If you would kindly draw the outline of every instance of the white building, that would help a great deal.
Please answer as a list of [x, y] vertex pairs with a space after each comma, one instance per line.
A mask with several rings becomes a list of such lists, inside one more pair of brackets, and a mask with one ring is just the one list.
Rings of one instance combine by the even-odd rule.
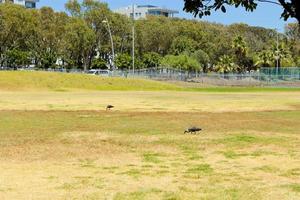
[[133, 6], [129, 6], [121, 8], [115, 10], [116, 13], [122, 14], [132, 18], [137, 19], [145, 18], [149, 15], [161, 16], [170, 17], [174, 17], [174, 15], [179, 13], [178, 11], [170, 9], [159, 7], [151, 5], [135, 5]]
[[25, 6], [27, 8], [36, 8], [36, 3], [40, 0], [0, 0], [0, 3], [9, 2], [10, 2], [20, 5]]

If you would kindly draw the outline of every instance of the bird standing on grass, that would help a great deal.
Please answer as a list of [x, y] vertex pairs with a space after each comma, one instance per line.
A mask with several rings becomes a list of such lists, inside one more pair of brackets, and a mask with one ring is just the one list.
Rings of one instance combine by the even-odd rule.
[[106, 110], [110, 110], [114, 108], [114, 106], [112, 105], [107, 105]]
[[193, 127], [186, 129], [184, 132], [184, 134], [188, 133], [193, 134], [198, 134], [196, 133], [203, 130], [200, 128], [194, 127]]

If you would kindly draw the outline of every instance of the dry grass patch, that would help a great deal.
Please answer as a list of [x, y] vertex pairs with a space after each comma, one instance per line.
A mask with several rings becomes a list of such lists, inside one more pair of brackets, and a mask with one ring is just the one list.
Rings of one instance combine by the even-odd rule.
[[130, 112], [212, 112], [216, 113], [225, 112], [271, 111], [278, 110], [297, 110], [300, 100], [300, 92], [278, 92], [274, 93], [268, 92], [231, 93], [215, 92], [184, 92], [150, 91], [146, 92], [130, 91], [126, 92], [118, 91], [104, 91], [100, 92], [90, 91], [77, 91], [61, 93], [62, 92], [12, 92], [0, 91], [0, 110], [69, 110], [73, 111], [80, 110], [86, 110], [103, 111], [109, 103], [116, 106], [115, 111]]
[[[299, 178], [300, 138], [298, 134], [300, 111], [225, 113], [215, 113], [131, 112], [57, 111], [0, 111], [0, 144], [0, 178], [0, 199], [27, 199], [31, 195], [32, 199], [164, 199], [294, 199], [298, 196], [297, 187]], [[183, 135], [183, 131], [189, 123], [199, 125], [205, 129], [199, 135]]]

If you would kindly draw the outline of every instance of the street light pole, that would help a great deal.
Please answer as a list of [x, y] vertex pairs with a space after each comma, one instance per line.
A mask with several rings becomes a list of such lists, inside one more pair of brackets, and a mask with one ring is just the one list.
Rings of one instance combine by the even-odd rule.
[[132, 63], [133, 75], [135, 72], [135, 8], [133, 3], [132, 8], [132, 15], [133, 13], [132, 18]]
[[278, 29], [275, 29], [277, 33], [277, 37], [276, 48], [276, 74], [278, 77], [279, 69], [279, 34], [277, 30]]
[[109, 33], [111, 43], [112, 55], [111, 64], [114, 71], [114, 63], [115, 57], [114, 44], [111, 30], [110, 25], [107, 18], [103, 21], [102, 22], [106, 24], [107, 24], [107, 28]]

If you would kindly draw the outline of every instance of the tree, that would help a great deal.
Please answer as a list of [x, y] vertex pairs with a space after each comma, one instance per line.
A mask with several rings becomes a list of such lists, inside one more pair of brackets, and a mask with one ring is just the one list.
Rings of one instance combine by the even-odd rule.
[[98, 58], [93, 60], [91, 68], [94, 69], [108, 69], [106, 62], [106, 61], [101, 58]]
[[210, 64], [210, 59], [209, 55], [204, 51], [202, 50], [198, 50], [192, 54], [191, 53], [191, 57], [198, 61], [198, 63], [202, 66], [203, 70], [203, 72], [207, 73], [208, 72], [209, 62]]
[[66, 26], [66, 33], [64, 37], [65, 56], [66, 60], [69, 65], [70, 66], [82, 68], [86, 71], [87, 71], [91, 53], [92, 48], [91, 48], [95, 42], [95, 35], [94, 33], [86, 23], [85, 21], [79, 18], [73, 18]]
[[162, 57], [161, 59], [161, 57], [158, 53], [152, 52], [148, 52], [150, 53], [145, 53], [143, 56], [142, 61], [144, 65], [148, 68], [158, 67], [160, 65]]
[[286, 47], [283, 42], [278, 45], [278, 48], [276, 44], [274, 44], [271, 50], [273, 59], [274, 61], [274, 66], [277, 66], [277, 61], [278, 63], [278, 67], [280, 70], [282, 63], [282, 61], [288, 61], [291, 57], [290, 52]]
[[[131, 20], [128, 18], [116, 13], [111, 13], [111, 29], [113, 37], [114, 42], [115, 50], [118, 53], [130, 53], [132, 49], [132, 29]], [[102, 43], [102, 47], [104, 45], [104, 41], [109, 41], [109, 45], [107, 44], [106, 44], [108, 49], [109, 47], [109, 53], [111, 50], [110, 41], [108, 32], [106, 29]]]
[[182, 36], [180, 36], [176, 38], [173, 40], [170, 50], [170, 53], [174, 55], [178, 55], [183, 53], [184, 52], [193, 53], [195, 50], [197, 46], [197, 42], [192, 39]]
[[65, 13], [56, 13], [52, 8], [48, 7], [44, 7], [36, 12], [32, 12], [33, 16], [36, 20], [34, 27], [34, 31], [26, 41], [29, 46], [37, 65], [41, 67], [46, 69], [52, 67], [54, 67], [57, 60], [61, 55], [62, 51], [60, 50], [64, 47], [61, 46], [64, 34], [65, 34], [65, 27], [67, 23], [68, 17]]
[[215, 71], [217, 72], [224, 73], [237, 72], [238, 70], [238, 66], [234, 63], [233, 58], [227, 55], [223, 55], [225, 56], [220, 57], [219, 61], [215, 67]]
[[273, 63], [273, 57], [272, 52], [268, 50], [265, 50], [263, 51], [258, 54], [258, 58], [255, 65], [258, 66], [266, 67], [270, 67]]
[[70, 16], [77, 17], [81, 17], [82, 15], [82, 9], [80, 3], [79, 4], [78, 0], [69, 0], [65, 5], [66, 10], [70, 12], [69, 13], [72, 15]]
[[289, 66], [294, 63], [297, 63], [297, 57], [294, 58], [294, 60], [292, 60], [291, 52], [289, 50], [283, 42], [282, 42], [277, 45], [278, 44], [273, 44], [272, 47], [267, 50], [264, 50], [259, 53], [258, 56], [256, 63], [256, 65], [260, 65], [263, 67], [268, 67], [273, 66], [277, 67], [277, 63], [280, 70], [282, 63], [286, 64]]
[[247, 51], [247, 45], [243, 37], [239, 36], [235, 37], [232, 44], [232, 48], [234, 49], [236, 57], [239, 59], [243, 59], [241, 58], [246, 57]]
[[299, 55], [296, 59], [296, 63], [295, 61], [296, 65], [296, 66], [300, 66], [300, 57]]
[[115, 62], [115, 64], [117, 68], [122, 70], [126, 69], [130, 69], [130, 68], [132, 65], [132, 57], [128, 54], [120, 54], [116, 57]]
[[232, 43], [232, 48], [234, 49], [235, 57], [235, 62], [239, 67], [240, 72], [248, 71], [252, 70], [254, 66], [254, 62], [253, 59], [247, 56], [247, 50], [248, 52], [247, 44], [242, 36], [238, 36], [236, 37], [235, 37]]
[[9, 50], [5, 53], [6, 61], [8, 67], [14, 67], [12, 68], [19, 67], [24, 67], [30, 64], [30, 57], [29, 53], [25, 51], [21, 51], [16, 49], [11, 49], [13, 50]]
[[[96, 54], [101, 54], [101, 57], [109, 61], [112, 56], [111, 48], [110, 44], [110, 40], [107, 28], [107, 24], [104, 23], [104, 20], [111, 24], [112, 20], [112, 13], [109, 9], [107, 4], [96, 0], [85, 0], [81, 1], [75, 0], [69, 0], [65, 5], [66, 9], [71, 15], [74, 18], [79, 18], [85, 21], [86, 25], [92, 30], [95, 37], [94, 43], [90, 47], [87, 64], [89, 68], [93, 61], [92, 61]], [[112, 31], [114, 36], [113, 29]], [[113, 27], [115, 26], [110, 26]]]
[[204, 16], [211, 15], [211, 12], [214, 11], [220, 10], [225, 13], [227, 11], [226, 6], [230, 6], [241, 7], [245, 8], [246, 11], [254, 11], [257, 7], [258, 3], [268, 3], [277, 5], [282, 7], [283, 8], [283, 12], [281, 16], [282, 17], [286, 20], [290, 18], [296, 18], [300, 25], [300, 4], [299, 0], [184, 0], [185, 4], [183, 9], [187, 12], [193, 13], [196, 16], [202, 17]]
[[30, 11], [25, 9], [24, 7], [13, 4], [7, 3], [3, 3], [5, 4], [0, 4], [0, 65], [2, 66], [5, 61], [6, 52], [11, 50], [28, 51], [28, 47], [26, 43], [27, 40], [31, 35], [34, 31], [35, 24], [34, 23], [35, 19], [33, 17], [30, 13]]
[[145, 52], [155, 52], [161, 55], [166, 55], [168, 52], [172, 43], [172, 39], [174, 35], [173, 27], [171, 23], [171, 20], [165, 17], [158, 17], [150, 16], [145, 20], [138, 20], [135, 22], [136, 26], [137, 38], [137, 48], [140, 54], [142, 54]]
[[[288, 40], [289, 49], [291, 53], [293, 59], [296, 64], [298, 63], [298, 61], [300, 53], [300, 25], [295, 23], [290, 23], [285, 26], [285, 35], [287, 36]], [[298, 64], [297, 66], [299, 66]]]
[[285, 27], [285, 34], [290, 40], [295, 41], [300, 41], [300, 25], [295, 23], [288, 23]]
[[197, 61], [197, 60], [187, 55], [183, 55], [185, 54], [181, 55], [177, 55], [177, 56], [172, 55], [168, 55], [163, 58], [161, 64], [164, 67], [169, 67], [178, 69], [183, 70], [194, 71], [198, 71], [202, 70], [200, 65]]
[[[30, 62], [34, 61], [37, 67], [51, 68], [56, 66], [57, 61], [68, 67], [78, 67], [86, 70], [92, 67], [102, 67], [109, 62], [112, 55], [112, 51], [107, 22], [109, 23], [114, 43], [115, 55], [130, 55], [132, 48], [131, 18], [111, 12], [107, 5], [96, 0], [69, 0], [66, 6], [67, 12], [56, 12], [50, 8], [45, 7], [40, 9], [29, 9], [13, 4], [4, 3], [0, 4], [0, 65], [4, 65], [8, 60], [11, 66], [18, 66], [20, 62], [15, 58], [24, 53], [28, 54]], [[159, 66], [161, 62], [161, 57], [170, 54], [175, 54], [174, 58], [176, 62], [169, 60], [170, 66], [184, 69], [210, 71], [209, 67], [217, 64], [223, 55], [233, 55], [234, 62], [240, 66], [243, 71], [252, 69], [253, 58], [257, 53], [266, 50], [275, 52], [270, 48], [274, 43], [277, 32], [271, 29], [259, 27], [254, 27], [244, 24], [225, 25], [194, 20], [150, 16], [145, 20], [135, 20], [136, 34], [136, 67], [152, 67]], [[279, 33], [280, 38], [284, 38], [284, 47], [289, 53], [289, 58], [280, 57], [280, 65], [285, 66], [291, 66], [299, 62], [300, 48], [299, 29], [298, 24], [287, 24], [285, 35]], [[274, 66], [274, 54], [270, 65]], [[265, 61], [259, 65], [268, 65]], [[235, 34], [241, 37], [234, 38]]]

